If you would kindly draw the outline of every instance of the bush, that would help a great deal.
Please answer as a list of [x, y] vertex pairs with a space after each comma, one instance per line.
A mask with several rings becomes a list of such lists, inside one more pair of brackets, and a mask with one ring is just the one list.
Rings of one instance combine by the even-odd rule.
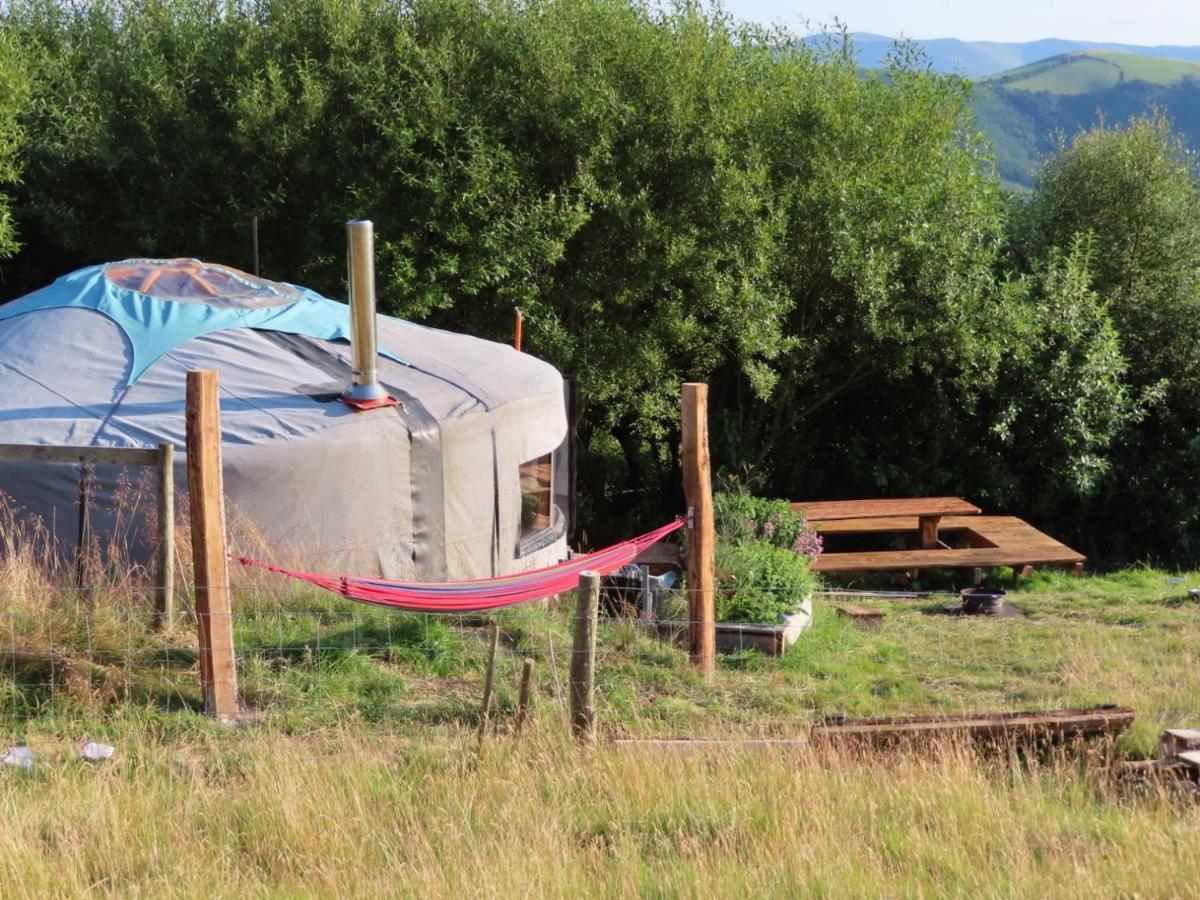
[[739, 490], [714, 494], [715, 527], [720, 539], [731, 544], [753, 541], [761, 541], [771, 546], [807, 556], [811, 562], [821, 553], [821, 538], [806, 524], [804, 516], [793, 510], [787, 501], [756, 497]]
[[734, 544], [718, 543], [716, 553], [719, 588], [716, 603], [717, 621], [732, 622], [775, 623], [783, 616], [793, 612], [800, 601], [812, 591], [815, 581], [808, 558], [791, 551], [760, 542], [748, 541]]

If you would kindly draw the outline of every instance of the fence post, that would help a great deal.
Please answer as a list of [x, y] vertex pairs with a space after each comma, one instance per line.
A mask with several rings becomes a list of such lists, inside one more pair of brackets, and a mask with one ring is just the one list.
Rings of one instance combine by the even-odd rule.
[[490, 715], [494, 680], [496, 657], [499, 643], [500, 629], [499, 624], [493, 624], [491, 631], [490, 647], [478, 725], [478, 745], [482, 747]]
[[531, 697], [532, 679], [534, 660], [530, 658], [524, 658], [519, 690], [519, 695], [515, 726], [516, 737], [520, 737], [527, 714]]
[[569, 686], [572, 732], [579, 741], [590, 742], [595, 736], [594, 665], [596, 646], [596, 631], [600, 586], [600, 575], [595, 572], [581, 572], [579, 580], [573, 629], [573, 639]]
[[708, 434], [707, 400], [708, 386], [703, 383], [685, 383], [682, 388], [682, 465], [686, 500], [692, 515], [688, 553], [689, 647], [691, 661], [701, 672], [706, 680], [710, 680], [715, 672], [714, 546], [715, 542]]
[[76, 584], [81, 591], [86, 587], [92, 566], [92, 537], [90, 509], [94, 486], [94, 471], [91, 463], [82, 463], [80, 470], [80, 475], [78, 495], [78, 521], [76, 559]]
[[195, 572], [195, 609], [198, 631], [201, 683], [206, 712], [219, 718], [234, 718], [237, 713], [237, 691], [232, 628], [232, 619], [225, 536], [225, 516], [221, 460], [221, 441], [217, 372], [210, 370], [192, 370], [187, 373], [186, 392], [186, 448], [193, 559]]
[[158, 594], [155, 605], [157, 622], [159, 628], [170, 629], [174, 624], [175, 609], [174, 596], [175, 545], [174, 462], [174, 445], [170, 443], [161, 443], [158, 448], [158, 459], [157, 468], [158, 482], [157, 509], [159, 528], [158, 555]]

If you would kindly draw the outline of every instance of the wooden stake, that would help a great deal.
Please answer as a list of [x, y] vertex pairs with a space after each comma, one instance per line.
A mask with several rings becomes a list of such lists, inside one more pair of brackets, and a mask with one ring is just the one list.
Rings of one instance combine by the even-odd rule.
[[595, 739], [594, 665], [596, 646], [596, 632], [600, 587], [600, 575], [594, 572], [584, 572], [580, 574], [573, 631], [573, 642], [569, 686], [572, 732], [579, 741], [589, 742]]
[[256, 277], [260, 277], [259, 245], [258, 222], [258, 215], [253, 215], [251, 223], [252, 255], [253, 259], [253, 270]]
[[87, 579], [91, 569], [92, 539], [90, 516], [90, 510], [94, 479], [94, 469], [89, 463], [81, 465], [78, 495], [79, 504], [76, 559], [76, 577], [77, 587], [81, 590], [85, 588]]
[[484, 737], [490, 713], [493, 689], [496, 656], [498, 648], [500, 630], [498, 625], [493, 625], [491, 637], [489, 658], [487, 666], [479, 719], [478, 740], [481, 746]]
[[158, 626], [165, 629], [173, 627], [175, 614], [174, 593], [175, 546], [174, 517], [174, 445], [170, 443], [161, 443], [158, 449], [158, 482], [157, 509], [159, 528], [158, 555], [158, 594], [155, 607]]
[[225, 533], [225, 514], [222, 478], [221, 443], [217, 372], [209, 370], [188, 371], [186, 385], [187, 467], [195, 583], [195, 609], [198, 629], [201, 682], [206, 712], [220, 718], [234, 718], [237, 713], [237, 691]]
[[692, 516], [687, 572], [690, 623], [689, 646], [691, 661], [708, 680], [714, 676], [716, 659], [714, 590], [715, 576], [715, 541], [707, 419], [707, 385], [702, 383], [687, 383], [682, 386], [682, 463], [686, 501]]
[[520, 738], [527, 712], [530, 698], [534, 660], [530, 658], [525, 658], [523, 664], [515, 726], [516, 737]]
[[515, 311], [515, 324], [514, 347], [518, 352], [522, 351], [523, 341], [523, 317], [518, 307]]

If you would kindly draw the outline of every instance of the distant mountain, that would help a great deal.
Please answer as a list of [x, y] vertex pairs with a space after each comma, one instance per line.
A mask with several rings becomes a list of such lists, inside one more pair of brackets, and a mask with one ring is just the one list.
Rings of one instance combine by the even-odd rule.
[[992, 142], [1002, 180], [1013, 185], [1029, 185], [1040, 155], [1052, 150], [1057, 132], [1070, 136], [1095, 124], [1101, 118], [1113, 124], [1156, 108], [1166, 114], [1191, 147], [1200, 147], [1200, 63], [1104, 51], [1083, 51], [1059, 55], [984, 78], [977, 83], [973, 103], [980, 128]]
[[[1022, 43], [970, 42], [952, 38], [914, 40], [926, 51], [934, 71], [950, 74], [959, 74], [972, 79], [985, 77], [1054, 57], [1077, 52], [1097, 50], [1113, 53], [1200, 62], [1200, 46], [1143, 46], [1057, 39], [1051, 38]], [[880, 68], [895, 39], [870, 33], [852, 33], [851, 38], [859, 65], [868, 68]], [[823, 35], [810, 35], [804, 42], [815, 46], [829, 39]]]

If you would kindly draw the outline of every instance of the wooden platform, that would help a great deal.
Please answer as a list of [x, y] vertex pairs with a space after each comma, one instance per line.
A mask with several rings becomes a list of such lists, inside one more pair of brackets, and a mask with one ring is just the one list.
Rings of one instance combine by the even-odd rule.
[[[939, 532], [951, 540], [960, 539], [968, 546], [955, 549], [947, 548], [831, 553], [822, 554], [812, 568], [817, 572], [833, 573], [945, 568], [984, 568], [1001, 566], [1026, 567], [1040, 565], [1070, 566], [1080, 571], [1087, 557], [1016, 517], [971, 515], [967, 516], [947, 516], [940, 521]], [[919, 521], [915, 516], [810, 521], [814, 528], [824, 534], [919, 533]]]

